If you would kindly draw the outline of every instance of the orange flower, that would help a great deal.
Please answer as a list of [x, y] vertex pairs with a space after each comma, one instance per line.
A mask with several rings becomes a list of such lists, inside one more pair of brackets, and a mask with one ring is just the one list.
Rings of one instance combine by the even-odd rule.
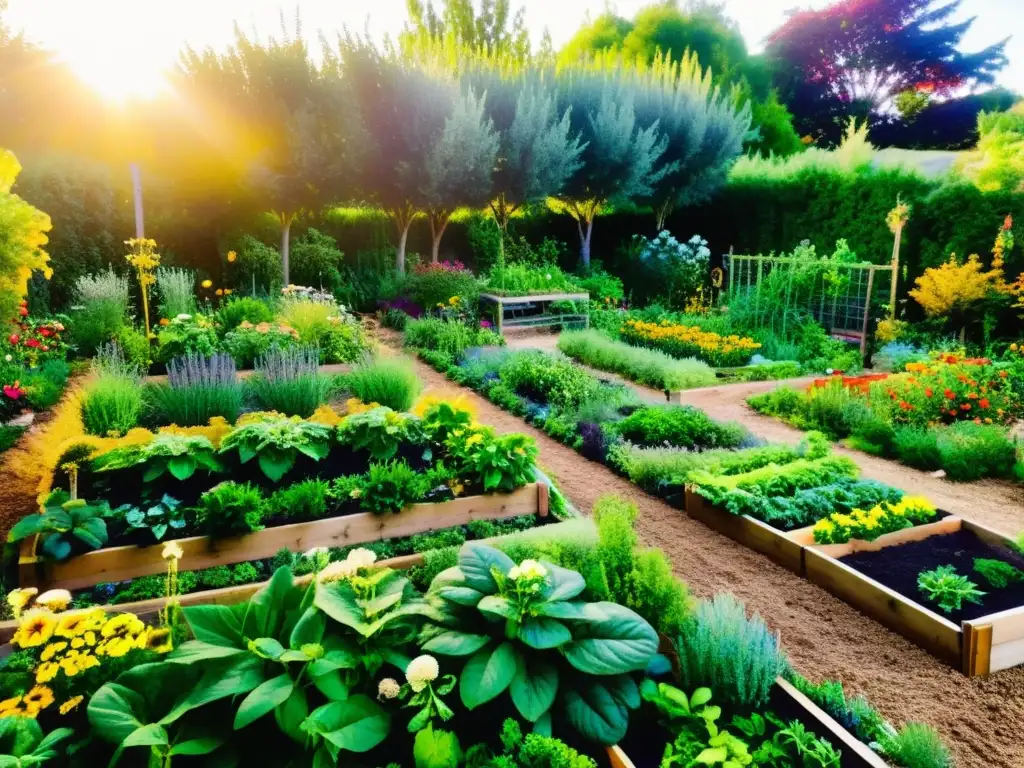
[[988, 409], [990, 406], [990, 401], [986, 398], [982, 398], [979, 402], [980, 407], [983, 409]]
[[967, 403], [963, 403], [960, 407], [962, 411], [970, 411], [972, 408], [971, 404]]
[[951, 400], [954, 399], [954, 394], [951, 389], [947, 388], [944, 391], [944, 397]]
[[899, 405], [900, 409], [907, 411], [913, 410], [913, 406], [905, 400], [900, 400]]
[[975, 400], [979, 397], [977, 393], [971, 392], [972, 393], [968, 393], [967, 397], [971, 400]]
[[925, 389], [925, 395], [927, 398], [931, 398], [934, 394], [932, 389], [930, 387]]
[[1000, 378], [1007, 378], [1009, 374], [1006, 370], [1000, 370], [999, 373]]
[[955, 409], [951, 409], [948, 411], [949, 415], [954, 417], [957, 415], [957, 411]]
[[161, 318], [158, 325], [165, 326], [169, 325], [169, 320], [166, 318]]

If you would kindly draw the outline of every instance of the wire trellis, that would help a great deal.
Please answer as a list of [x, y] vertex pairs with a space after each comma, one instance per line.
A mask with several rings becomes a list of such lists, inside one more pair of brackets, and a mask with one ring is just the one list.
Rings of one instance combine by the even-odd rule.
[[731, 254], [726, 258], [729, 268], [728, 289], [730, 302], [743, 301], [745, 314], [753, 317], [759, 326], [769, 327], [785, 337], [788, 326], [809, 314], [833, 336], [858, 343], [863, 356], [873, 307], [877, 312], [887, 299], [893, 276], [892, 265], [845, 264], [828, 261], [817, 262], [787, 257], [735, 255]]

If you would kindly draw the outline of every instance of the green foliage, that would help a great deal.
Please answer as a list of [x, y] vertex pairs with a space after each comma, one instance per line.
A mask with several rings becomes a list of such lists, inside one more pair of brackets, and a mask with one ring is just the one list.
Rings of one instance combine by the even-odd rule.
[[913, 722], [909, 722], [895, 735], [883, 741], [883, 747], [887, 757], [902, 768], [952, 768], [954, 760], [949, 750], [943, 743], [937, 731], [930, 725]]
[[956, 611], [960, 611], [965, 600], [972, 603], [981, 604], [981, 599], [986, 593], [977, 589], [977, 585], [967, 577], [957, 572], [953, 565], [944, 565], [931, 570], [921, 571], [918, 576], [918, 587], [928, 601], [936, 603], [943, 612], [950, 614]]
[[150, 483], [168, 473], [177, 481], [188, 480], [199, 468], [210, 473], [223, 471], [223, 467], [216, 457], [214, 447], [208, 438], [198, 435], [187, 435], [170, 432], [161, 432], [147, 443], [117, 448], [94, 459], [92, 466], [97, 471], [112, 471], [133, 468], [141, 468], [143, 482]]
[[150, 505], [145, 509], [129, 505], [124, 505], [115, 510], [114, 514], [122, 517], [129, 531], [149, 531], [155, 541], [160, 542], [169, 531], [180, 531], [186, 527], [187, 521], [179, 500], [165, 494], [157, 503]]
[[447, 438], [445, 446], [454, 464], [455, 475], [474, 485], [479, 485], [485, 493], [509, 493], [533, 480], [535, 463], [538, 451], [533, 438], [519, 433], [512, 433], [498, 436], [491, 427], [480, 427], [458, 434], [454, 433]]
[[900, 425], [895, 427], [892, 450], [901, 462], [913, 467], [928, 471], [936, 470], [942, 466], [942, 460], [938, 450], [938, 432], [933, 429], [911, 425]]
[[172, 360], [168, 365], [168, 380], [166, 384], [145, 384], [145, 396], [148, 421], [159, 426], [171, 424], [183, 427], [207, 425], [212, 417], [222, 417], [232, 424], [236, 421], [243, 407], [245, 390], [243, 384], [237, 380], [234, 361], [227, 355], [219, 353], [207, 358], [191, 353], [185, 357]]
[[242, 325], [226, 333], [221, 343], [222, 350], [231, 356], [239, 368], [252, 368], [256, 360], [265, 355], [272, 347], [282, 349], [294, 346], [300, 343], [295, 332], [285, 326], [260, 324], [253, 327]]
[[4, 223], [4, 235], [0, 243], [0, 318], [15, 318], [18, 308], [27, 291], [27, 279], [33, 270], [47, 270], [48, 257], [43, 248], [47, 241], [46, 233], [51, 229], [50, 217], [10, 191], [22, 167], [11, 152], [3, 149], [0, 153], [0, 218]]
[[246, 382], [248, 390], [260, 408], [267, 411], [274, 411], [289, 416], [308, 418], [321, 406], [327, 403], [335, 390], [335, 383], [332, 377], [319, 371], [319, 354], [316, 348], [302, 346], [282, 348], [272, 347], [262, 356], [256, 360], [254, 373]]
[[690, 482], [699, 487], [699, 493], [716, 504], [729, 492], [738, 490], [765, 496], [793, 496], [797, 491], [855, 478], [859, 473], [859, 467], [849, 457], [827, 455], [816, 459], [798, 458], [782, 466], [770, 464], [743, 473], [727, 475], [715, 475], [705, 470], [693, 471], [689, 477]]
[[469, 270], [454, 267], [450, 268], [446, 265], [425, 265], [415, 271], [407, 280], [406, 289], [411, 299], [419, 306], [429, 311], [440, 305], [448, 306], [449, 300], [453, 297], [464, 299], [466, 304], [475, 309], [480, 291], [479, 282]]
[[699, 387], [713, 386], [717, 381], [714, 371], [704, 362], [694, 359], [678, 359], [656, 350], [637, 347], [613, 340], [596, 330], [562, 332], [558, 341], [558, 349], [568, 356], [588, 366], [619, 374], [640, 384], [668, 391], [682, 390]]
[[257, 487], [247, 483], [242, 484], [229, 481], [220, 484], [201, 496], [195, 512], [197, 525], [204, 530], [206, 535], [216, 538], [243, 534], [262, 529], [262, 521], [266, 513], [266, 501], [262, 491]]
[[421, 640], [424, 652], [467, 659], [459, 677], [460, 698], [471, 710], [508, 692], [519, 714], [532, 723], [542, 719], [555, 705], [577, 732], [602, 744], [616, 744], [628, 727], [628, 711], [639, 706], [641, 697], [630, 673], [645, 669], [658, 647], [657, 633], [639, 616], [625, 607], [611, 603], [584, 603], [577, 599], [586, 586], [581, 574], [550, 564], [528, 560], [517, 566], [506, 554], [485, 545], [469, 543], [460, 550], [458, 567], [436, 576], [427, 597], [441, 609], [443, 620], [424, 629]]
[[325, 518], [331, 510], [329, 506], [329, 483], [320, 479], [310, 479], [293, 484], [275, 491], [267, 500], [266, 517], [279, 517], [292, 522], [304, 522]]
[[1002, 560], [987, 558], [975, 558], [973, 564], [973, 570], [978, 574], [992, 587], [998, 589], [1004, 588], [1013, 583], [1024, 581], [1024, 571]]
[[129, 287], [127, 278], [117, 275], [111, 266], [106, 272], [99, 272], [93, 275], [81, 275], [74, 283], [74, 306], [71, 311], [71, 321], [69, 325], [70, 342], [82, 356], [91, 356], [103, 345], [115, 338], [126, 325], [129, 317]]
[[214, 315], [214, 321], [223, 334], [236, 328], [244, 322], [254, 325], [273, 322], [275, 315], [274, 310], [269, 302], [258, 298], [247, 296], [232, 296], [221, 304]]
[[404, 331], [411, 318], [409, 314], [400, 309], [394, 308], [389, 308], [379, 314], [381, 326], [398, 331]]
[[376, 403], [400, 412], [409, 410], [422, 388], [422, 384], [411, 363], [400, 358], [381, 357], [363, 362], [344, 378], [344, 387], [364, 403]]
[[232, 570], [227, 566], [221, 565], [209, 568], [199, 572], [199, 581], [202, 587], [206, 589], [219, 589], [232, 585]]
[[755, 707], [766, 702], [776, 677], [788, 666], [777, 636], [772, 634], [758, 614], [748, 619], [743, 604], [729, 594], [719, 594], [712, 600], [698, 604], [692, 624], [679, 636], [676, 645], [679, 656], [680, 678], [683, 688], [692, 689], [706, 684], [728, 703], [743, 707]]
[[181, 315], [171, 319], [169, 324], [161, 327], [157, 335], [158, 346], [156, 352], [156, 360], [163, 363], [191, 354], [206, 357], [212, 356], [217, 349], [218, 339], [213, 326], [200, 316]]
[[391, 459], [397, 454], [399, 447], [406, 444], [417, 445], [424, 441], [423, 429], [418, 418], [409, 414], [397, 412], [386, 406], [382, 406], [347, 416], [338, 427], [337, 433], [339, 442], [357, 451], [367, 450], [373, 459], [379, 461]]
[[469, 348], [480, 346], [497, 346], [504, 345], [504, 338], [486, 329], [476, 329], [456, 320], [436, 318], [425, 318], [417, 320], [410, 320], [405, 326], [405, 344], [414, 348], [439, 352], [450, 356], [453, 362], [458, 362]]
[[340, 270], [343, 265], [344, 255], [338, 248], [334, 238], [311, 227], [292, 242], [290, 249], [290, 282], [299, 285], [316, 287], [332, 292], [342, 288], [344, 281]]
[[634, 526], [638, 511], [635, 505], [610, 494], [598, 499], [592, 512], [597, 523], [599, 540], [594, 551], [594, 559], [584, 571], [588, 589], [596, 598], [616, 602], [631, 608], [664, 635], [674, 638], [683, 630], [691, 614], [691, 601], [686, 584], [673, 575], [670, 561], [660, 549], [640, 549]]
[[19, 768], [28, 768], [32, 766], [39, 766], [61, 757], [66, 749], [62, 742], [74, 735], [74, 728], [57, 728], [45, 734], [35, 718], [17, 717], [9, 717], [0, 722], [0, 758], [9, 765]]
[[1004, 426], [993, 424], [979, 424], [969, 421], [960, 421], [943, 428], [936, 428], [936, 446], [941, 466], [950, 480], [968, 482], [987, 477], [1010, 477], [1016, 460], [1016, 446]]
[[13, 525], [8, 535], [8, 542], [16, 542], [31, 536], [38, 536], [37, 551], [46, 557], [59, 561], [67, 559], [71, 554], [75, 545], [84, 545], [89, 549], [100, 549], [106, 544], [108, 536], [105, 518], [110, 513], [106, 503], [89, 504], [83, 499], [72, 500], [65, 491], [53, 491], [44, 502], [42, 512], [26, 516]]
[[579, 286], [590, 295], [590, 300], [600, 306], [619, 304], [625, 297], [625, 293], [621, 279], [607, 272], [597, 265], [592, 265], [590, 270], [584, 275], [575, 278]]
[[318, 349], [322, 363], [343, 363], [358, 360], [365, 352], [369, 345], [361, 326], [355, 318], [332, 301], [321, 301], [301, 296], [291, 296], [280, 303], [278, 321], [295, 330], [301, 343]]
[[737, 448], [749, 439], [749, 433], [737, 423], [724, 424], [714, 421], [701, 410], [688, 406], [646, 406], [636, 410], [614, 425], [614, 429], [623, 439], [641, 446], [668, 445], [690, 449], [727, 448]]
[[567, 358], [533, 350], [518, 350], [508, 355], [501, 366], [499, 373], [502, 383], [518, 394], [536, 401], [567, 409], [575, 409], [593, 398], [600, 387], [599, 381]]
[[151, 348], [144, 332], [136, 327], [126, 325], [117, 332], [114, 338], [114, 343], [120, 348], [127, 363], [139, 370], [147, 370], [151, 362]]
[[237, 452], [239, 460], [244, 464], [257, 457], [260, 469], [271, 481], [278, 482], [292, 468], [300, 455], [319, 462], [330, 452], [331, 428], [321, 424], [303, 421], [297, 417], [283, 417], [268, 416], [249, 422], [235, 429], [221, 441], [220, 453]]
[[80, 403], [82, 420], [86, 433], [99, 436], [120, 435], [137, 426], [144, 406], [139, 371], [126, 362], [120, 349], [112, 344], [100, 349], [92, 365], [93, 376], [84, 387]]
[[265, 244], [251, 234], [244, 234], [236, 245], [237, 260], [228, 270], [229, 282], [236, 291], [243, 292], [253, 291], [266, 295], [276, 293], [283, 283], [281, 256], [277, 249]]
[[513, 262], [503, 265], [495, 265], [486, 276], [485, 288], [487, 292], [510, 296], [516, 296], [540, 293], [575, 293], [581, 291], [581, 286], [576, 282], [574, 277], [564, 272], [554, 264], [544, 264], [536, 266]]
[[190, 270], [161, 267], [156, 270], [156, 291], [159, 301], [159, 316], [170, 320], [181, 314], [194, 314], [197, 310], [195, 292], [195, 274]]
[[0, 425], [0, 454], [2, 454], [11, 448], [17, 443], [21, 436], [27, 430], [24, 426]]
[[424, 476], [414, 470], [404, 461], [390, 461], [392, 462], [372, 463], [365, 479], [359, 485], [355, 495], [362, 510], [380, 515], [401, 512], [407, 505], [420, 501], [423, 497], [427, 489]]
[[976, 149], [959, 159], [961, 171], [982, 191], [1000, 191], [1019, 192], [1024, 184], [1024, 107], [1019, 104], [1004, 112], [981, 112], [978, 116], [978, 129], [979, 139]]
[[827, 680], [815, 685], [791, 669], [786, 676], [794, 687], [836, 720], [865, 744], [883, 741], [890, 733], [891, 728], [879, 712], [862, 696], [847, 698], [842, 682]]

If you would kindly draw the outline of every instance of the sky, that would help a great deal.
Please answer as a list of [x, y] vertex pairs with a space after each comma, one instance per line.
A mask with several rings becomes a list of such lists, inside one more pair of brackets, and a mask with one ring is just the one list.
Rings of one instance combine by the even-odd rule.
[[[223, 48], [230, 43], [235, 20], [244, 28], [268, 34], [277, 33], [282, 10], [290, 23], [299, 8], [307, 37], [314, 38], [320, 29], [329, 35], [345, 26], [357, 32], [367, 31], [376, 39], [399, 34], [407, 17], [405, 0], [10, 0], [5, 23], [60, 55], [88, 84], [112, 99], [149, 95], [163, 87], [162, 73], [174, 65], [182, 46]], [[958, 18], [978, 17], [962, 44], [967, 51], [991, 45], [1017, 30], [1006, 49], [1011, 65], [1000, 75], [999, 84], [1024, 92], [1024, 0], [963, 0]], [[548, 28], [557, 49], [569, 39], [588, 15], [596, 16], [608, 7], [627, 18], [652, 0], [513, 0], [513, 6], [525, 6], [527, 24], [535, 43]], [[736, 19], [752, 53], [760, 50], [765, 36], [785, 20], [785, 11], [795, 6], [819, 8], [829, 4], [826, 0], [725, 0], [727, 14]]]

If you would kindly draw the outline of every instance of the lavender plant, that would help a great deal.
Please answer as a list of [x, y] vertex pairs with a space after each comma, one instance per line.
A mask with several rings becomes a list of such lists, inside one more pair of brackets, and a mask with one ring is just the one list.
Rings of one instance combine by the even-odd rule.
[[194, 351], [169, 361], [167, 384], [150, 384], [146, 387], [147, 419], [154, 425], [198, 426], [207, 424], [212, 417], [222, 417], [232, 423], [236, 421], [244, 403], [244, 387], [238, 379], [233, 359], [228, 354], [216, 353], [208, 357]]
[[319, 372], [319, 349], [313, 346], [300, 346], [281, 348], [275, 346], [255, 362], [255, 374], [248, 381], [250, 391], [261, 409], [308, 418], [319, 407], [327, 403], [335, 389], [333, 378]]

